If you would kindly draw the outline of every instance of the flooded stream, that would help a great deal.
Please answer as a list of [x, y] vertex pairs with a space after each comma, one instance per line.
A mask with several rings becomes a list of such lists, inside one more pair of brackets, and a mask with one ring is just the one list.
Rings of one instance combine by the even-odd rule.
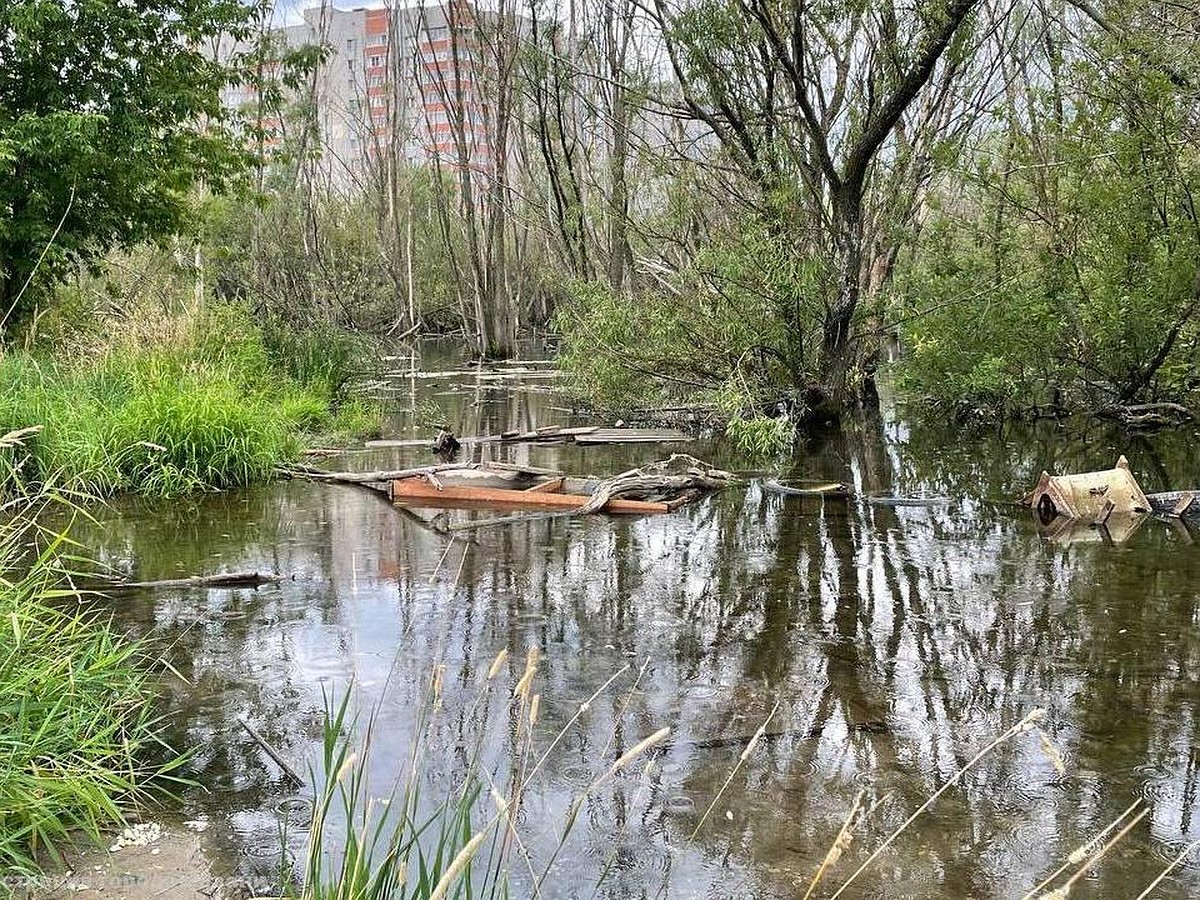
[[[1129, 439], [1097, 430], [1075, 435], [1050, 424], [967, 438], [948, 428], [910, 424], [898, 410], [799, 447], [783, 475], [848, 482], [861, 494], [952, 498], [947, 505], [910, 507], [780, 496], [765, 489], [763, 472], [711, 438], [680, 446], [468, 446], [462, 459], [495, 458], [606, 476], [681, 450], [746, 476], [717, 496], [664, 516], [553, 518], [487, 528], [454, 542], [359, 489], [295, 481], [173, 502], [119, 501], [74, 536], [111, 564], [142, 579], [248, 569], [284, 572], [296, 579], [254, 590], [165, 590], [112, 601], [117, 621], [144, 636], [179, 675], [167, 675], [170, 740], [193, 753], [179, 815], [209, 820], [208, 834], [241, 875], [270, 878], [279, 866], [279, 816], [292, 816], [291, 852], [300, 853], [305, 835], [295, 789], [238, 727], [244, 716], [300, 771], [318, 759], [322, 701], [354, 684], [358, 709], [377, 709], [371, 776], [382, 787], [396, 778], [413, 737], [416, 712], [435, 665], [445, 664], [445, 717], [431, 733], [429, 779], [447, 785], [461, 767], [462, 711], [497, 652], [510, 648], [506, 685], [519, 677], [528, 645], [541, 649], [542, 718], [533, 740], [538, 754], [592, 693], [621, 672], [556, 746], [528, 792], [521, 834], [535, 865], [546, 864], [572, 797], [621, 752], [664, 725], [674, 729], [644, 779], [641, 765], [593, 794], [540, 892], [547, 898], [800, 898], [860, 790], [873, 810], [816, 896], [828, 896], [875, 847], [973, 754], [1035, 707], [1047, 709], [1043, 730], [1066, 764], [1061, 774], [1035, 734], [1022, 735], [988, 756], [895, 842], [844, 897], [1019, 898], [1139, 797], [1149, 815], [1072, 892], [1072, 897], [1135, 898], [1188, 842], [1200, 839], [1200, 547], [1183, 527], [1150, 520], [1123, 542], [1047, 540], [1027, 512], [997, 504], [1028, 491], [1040, 471], [1106, 468], [1124, 451], [1147, 491], [1200, 484], [1196, 433]], [[512, 378], [392, 378], [388, 438], [428, 437], [408, 410], [432, 401], [460, 435], [578, 422], [545, 374]], [[367, 470], [428, 462], [428, 451], [406, 446], [353, 453], [329, 464]], [[1200, 897], [1200, 854], [1160, 885], [1156, 898]], [[712, 816], [690, 837], [754, 732], [778, 702], [765, 737], [732, 779]], [[512, 865], [513, 897], [529, 896], [529, 866]], [[455, 370], [454, 362], [430, 354], [419, 364], [427, 370]], [[503, 727], [491, 738], [497, 748], [513, 738]]]

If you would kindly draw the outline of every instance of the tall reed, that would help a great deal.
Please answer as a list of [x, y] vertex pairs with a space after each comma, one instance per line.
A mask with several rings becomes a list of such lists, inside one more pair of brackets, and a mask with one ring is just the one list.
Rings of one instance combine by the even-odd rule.
[[[311, 359], [315, 342], [298, 339], [268, 347], [264, 331], [235, 307], [216, 307], [198, 313], [180, 314], [155, 326], [114, 334], [87, 352], [53, 356], [0, 350], [0, 432], [41, 425], [41, 433], [31, 440], [21, 474], [32, 481], [64, 476], [75, 487], [100, 496], [126, 490], [161, 496], [248, 484], [269, 476], [277, 465], [297, 455], [306, 436], [370, 432], [377, 427], [378, 415], [360, 401], [341, 401], [339, 396], [351, 366], [352, 349], [343, 346], [323, 366]], [[285, 355], [291, 351], [302, 356], [289, 365]], [[321, 340], [323, 346], [340, 347], [336, 340]]]
[[[0, 504], [0, 871], [35, 871], [38, 862], [80, 832], [98, 839], [104, 825], [120, 821], [132, 806], [146, 799], [157, 779], [167, 776], [179, 762], [155, 763], [150, 759], [172, 759], [162, 744], [154, 706], [155, 694], [137, 643], [126, 639], [104, 618], [81, 607], [70, 586], [68, 540], [65, 530], [46, 531], [37, 523], [47, 507], [64, 503], [62, 497], [42, 491], [22, 492]], [[12, 443], [0, 438], [0, 451], [12, 449]]]
[[[424, 792], [431, 770], [429, 735], [443, 714], [442, 669], [436, 665], [428, 684], [402, 774], [379, 795], [373, 794], [366, 775], [372, 751], [373, 722], [369, 718], [356, 741], [349, 693], [337, 703], [326, 701], [322, 759], [312, 772], [315, 807], [299, 885], [287, 886], [286, 893], [304, 900], [443, 900], [450, 897], [511, 897], [512, 865], [520, 866], [532, 897], [539, 897], [545, 869], [539, 873], [518, 830], [524, 798], [546, 758], [533, 753], [542, 698], [534, 689], [540, 659], [532, 649], [511, 689], [502, 684], [507, 651], [502, 651], [480, 680], [475, 697], [453, 715], [456, 726], [464, 729], [463, 757], [467, 763], [453, 785], [432, 796]], [[558, 845], [548, 853], [552, 862], [568, 839], [581, 802], [609, 777], [627, 768], [667, 738], [670, 730], [662, 727], [610, 762], [599, 761], [594, 781], [571, 803]], [[516, 729], [510, 734], [507, 762], [483, 764], [488, 738], [498, 733], [501, 718]], [[545, 735], [549, 747], [555, 746], [628, 666], [604, 683], [555, 734]]]

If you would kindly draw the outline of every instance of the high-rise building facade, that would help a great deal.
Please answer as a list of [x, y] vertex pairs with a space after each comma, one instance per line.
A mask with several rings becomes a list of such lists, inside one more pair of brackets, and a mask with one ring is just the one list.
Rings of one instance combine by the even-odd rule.
[[[489, 109], [485, 82], [488, 78], [485, 30], [496, 32], [496, 19], [463, 0], [451, 0], [446, 4], [341, 9], [325, 4], [304, 9], [298, 22], [284, 26], [275, 33], [280, 53], [318, 46], [323, 52], [303, 91], [293, 91], [290, 100], [307, 99], [331, 174], [352, 179], [368, 170], [373, 160], [384, 158], [421, 162], [437, 157], [450, 164], [463, 164], [486, 169], [489, 165]], [[276, 142], [286, 126], [276, 110], [263, 110], [256, 86], [250, 83], [226, 89], [225, 103], [258, 116], [258, 125]], [[232, 47], [223, 49], [228, 56], [242, 48]]]

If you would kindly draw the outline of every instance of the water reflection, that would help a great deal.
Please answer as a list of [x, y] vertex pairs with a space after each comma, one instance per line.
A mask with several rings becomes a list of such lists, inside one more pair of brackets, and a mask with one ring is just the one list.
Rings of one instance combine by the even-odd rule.
[[[435, 663], [447, 664], [447, 710], [473, 696], [480, 672], [503, 646], [513, 649], [510, 676], [518, 675], [526, 645], [543, 651], [543, 744], [613, 672], [629, 667], [556, 748], [528, 801], [522, 834], [535, 859], [546, 860], [567, 804], [605, 762], [664, 724], [675, 732], [644, 784], [639, 771], [608, 784], [586, 804], [586, 820], [543, 887], [544, 897], [795, 897], [802, 892], [860, 789], [876, 810], [830, 879], [831, 887], [979, 748], [1037, 706], [1048, 709], [1045, 731], [1067, 760], [1061, 776], [1032, 735], [1007, 744], [969, 773], [849, 893], [860, 897], [1018, 897], [1140, 795], [1152, 809], [1147, 821], [1078, 888], [1093, 897], [1134, 897], [1200, 829], [1196, 816], [1200, 639], [1195, 588], [1200, 558], [1187, 533], [1153, 521], [1112, 543], [1045, 540], [1030, 516], [1003, 504], [1027, 490], [1042, 468], [1063, 471], [1100, 468], [1125, 451], [1147, 491], [1191, 484], [1197, 457], [1184, 434], [1119, 443], [1109, 434], [1009, 428], [968, 441], [892, 414], [812, 439], [785, 475], [847, 482], [859, 493], [954, 497], [947, 507], [878, 507], [859, 500], [781, 497], [756, 478], [674, 515], [642, 519], [554, 518], [484, 529], [452, 543], [420, 522], [355, 489], [290, 482], [176, 504], [118, 503], [79, 537], [115, 564], [145, 579], [221, 569], [273, 569], [297, 579], [256, 590], [181, 591], [121, 599], [112, 606], [119, 619], [154, 640], [179, 677], [170, 674], [172, 738], [195, 753], [185, 812], [204, 812], [249, 873], [274, 871], [278, 807], [295, 793], [236, 726], [242, 715], [298, 767], [316, 758], [323, 694], [356, 683], [363, 708], [379, 707], [374, 775], [385, 784], [412, 735], [414, 709]], [[546, 381], [412, 380], [404, 405], [431, 396], [459, 434], [482, 434], [572, 421]], [[658, 447], [474, 447], [461, 452], [606, 475], [657, 457]], [[746, 740], [779, 702], [761, 746], [735, 775], [719, 809], [689, 841], [699, 817], [735, 767]], [[464, 723], [451, 714], [436, 731], [443, 784], [459, 769]], [[354, 454], [346, 465], [370, 469], [425, 457], [417, 448]], [[1182, 898], [1200, 893], [1200, 865], [1192, 861], [1155, 894]], [[688, 450], [726, 468], [746, 468], [725, 449], [702, 440]], [[514, 897], [528, 894], [528, 871], [513, 867]], [[411, 415], [399, 408], [392, 430], [411, 437]]]

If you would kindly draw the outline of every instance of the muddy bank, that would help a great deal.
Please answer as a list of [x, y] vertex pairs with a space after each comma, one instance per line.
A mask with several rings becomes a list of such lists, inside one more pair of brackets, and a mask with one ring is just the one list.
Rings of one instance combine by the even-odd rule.
[[16, 900], [161, 900], [207, 898], [214, 900], [233, 900], [250, 896], [246, 883], [221, 877], [227, 869], [205, 845], [200, 834], [186, 827], [147, 823], [132, 826], [106, 836], [104, 844], [92, 846], [85, 838], [75, 847], [65, 851], [63, 865], [52, 866], [40, 877], [12, 877], [5, 880]]

